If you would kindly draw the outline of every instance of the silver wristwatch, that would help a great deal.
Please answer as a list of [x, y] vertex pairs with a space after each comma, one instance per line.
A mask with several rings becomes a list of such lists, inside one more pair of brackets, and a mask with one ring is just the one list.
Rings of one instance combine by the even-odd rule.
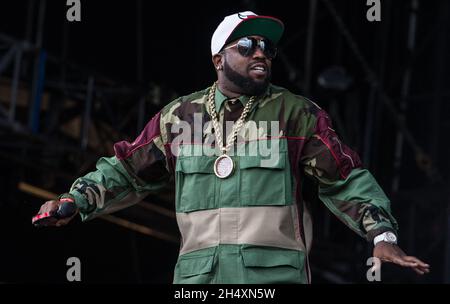
[[383, 241], [392, 244], [397, 244], [397, 237], [394, 233], [390, 231], [387, 231], [383, 233], [376, 236], [373, 240], [375, 246], [378, 242]]

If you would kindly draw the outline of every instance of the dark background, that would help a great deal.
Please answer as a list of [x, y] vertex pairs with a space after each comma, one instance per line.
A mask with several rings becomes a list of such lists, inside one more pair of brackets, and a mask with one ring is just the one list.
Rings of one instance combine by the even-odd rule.
[[[208, 87], [215, 79], [210, 53], [210, 40], [213, 32], [224, 16], [246, 10], [281, 18], [286, 28], [273, 69], [273, 83], [310, 98], [329, 112], [342, 139], [357, 152], [391, 199], [393, 212], [400, 225], [400, 245], [408, 254], [415, 255], [431, 264], [431, 274], [422, 277], [394, 265], [383, 265], [382, 280], [386, 283], [450, 283], [449, 151], [450, 116], [449, 29], [450, 1], [399, 1], [381, 0], [381, 22], [369, 22], [365, 15], [369, 7], [364, 0], [256, 1], [163, 2], [139, 1], [81, 1], [81, 22], [70, 22], [66, 20], [67, 1], [3, 1], [0, 6], [0, 282], [66, 282], [67, 259], [73, 256], [81, 259], [82, 281], [89, 283], [170, 283], [178, 252], [179, 243], [140, 233], [100, 219], [82, 224], [79, 219], [60, 229], [38, 229], [31, 227], [31, 219], [45, 199], [35, 191], [23, 190], [24, 183], [55, 193], [66, 192], [74, 179], [92, 170], [99, 156], [112, 155], [112, 142], [135, 138], [147, 120], [174, 98]], [[308, 193], [314, 216], [314, 244], [311, 254], [313, 269], [313, 283], [366, 283], [366, 259], [370, 256], [372, 247], [335, 219], [316, 198], [314, 184]], [[116, 213], [118, 217], [175, 236], [179, 234], [174, 218], [139, 206]], [[168, 187], [164, 193], [146, 198], [147, 203], [174, 211], [173, 187]], [[17, 92], [17, 106], [12, 106], [12, 92]], [[21, 66], [13, 73], [18, 61]]]

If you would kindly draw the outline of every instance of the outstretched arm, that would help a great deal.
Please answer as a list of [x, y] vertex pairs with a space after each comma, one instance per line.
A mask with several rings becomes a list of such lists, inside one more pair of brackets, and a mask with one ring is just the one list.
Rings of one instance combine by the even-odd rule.
[[[158, 112], [146, 126], [136, 140], [131, 143], [124, 141], [114, 144], [115, 155], [111, 157], [103, 157], [98, 160], [95, 171], [77, 179], [73, 184], [69, 192], [61, 195], [58, 200], [48, 201], [41, 207], [40, 214], [47, 212], [55, 212], [62, 203], [61, 200], [68, 199], [74, 201], [83, 220], [89, 220], [102, 214], [114, 212], [139, 202], [150, 193], [158, 191], [166, 185], [170, 177], [160, 129], [160, 116]], [[50, 221], [47, 225], [54, 226], [65, 225], [73, 217], [57, 221]]]
[[[319, 183], [319, 198], [338, 218], [359, 235], [372, 242], [375, 237], [385, 232], [390, 231], [397, 235], [398, 225], [391, 212], [389, 200], [369, 170], [363, 169], [358, 155], [343, 143], [342, 143], [332, 127], [331, 121], [326, 111], [320, 110], [316, 116], [315, 128], [310, 139], [306, 142], [303, 152], [302, 163], [306, 174], [312, 177]], [[408, 256], [396, 245], [383, 242], [378, 242], [374, 249], [374, 256], [385, 262], [392, 262], [401, 266], [413, 268], [417, 273], [422, 274], [429, 272], [429, 266], [415, 257]]]

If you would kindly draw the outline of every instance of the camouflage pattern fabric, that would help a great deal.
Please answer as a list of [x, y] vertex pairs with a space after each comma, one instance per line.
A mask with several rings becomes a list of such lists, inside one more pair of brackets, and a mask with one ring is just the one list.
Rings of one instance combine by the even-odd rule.
[[[265, 93], [257, 98], [250, 110], [245, 124], [230, 155], [236, 166], [234, 173], [226, 179], [216, 178], [213, 168], [218, 153], [207, 102], [209, 88], [172, 101], [150, 120], [140, 135], [132, 142], [121, 141], [114, 145], [115, 156], [100, 159], [97, 164], [97, 170], [77, 179], [68, 193], [61, 195], [73, 197], [80, 209], [83, 220], [89, 220], [101, 214], [113, 212], [139, 202], [148, 194], [158, 192], [174, 177], [176, 189], [175, 207], [181, 235], [180, 253], [174, 276], [174, 283], [307, 283], [311, 281], [308, 259], [312, 238], [312, 226], [311, 217], [302, 196], [302, 183], [305, 177], [317, 180], [319, 197], [331, 212], [358, 234], [370, 241], [378, 234], [388, 230], [397, 232], [397, 224], [390, 211], [390, 202], [369, 171], [363, 168], [359, 156], [341, 141], [334, 130], [329, 115], [313, 102], [278, 86], [270, 85]], [[229, 99], [216, 89], [215, 103], [224, 139], [230, 134], [227, 125], [239, 118], [248, 97]]]

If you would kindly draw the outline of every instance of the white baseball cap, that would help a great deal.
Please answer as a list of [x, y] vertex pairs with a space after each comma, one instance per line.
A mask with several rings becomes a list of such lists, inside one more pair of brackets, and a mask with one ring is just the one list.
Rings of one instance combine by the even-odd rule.
[[219, 25], [212, 36], [211, 45], [211, 51], [212, 55], [218, 54], [227, 43], [242, 37], [256, 35], [264, 37], [270, 40], [275, 44], [277, 44], [283, 33], [284, 29], [284, 25], [282, 21], [274, 17], [258, 15], [250, 11], [246, 11], [230, 15], [225, 17], [223, 21]]

